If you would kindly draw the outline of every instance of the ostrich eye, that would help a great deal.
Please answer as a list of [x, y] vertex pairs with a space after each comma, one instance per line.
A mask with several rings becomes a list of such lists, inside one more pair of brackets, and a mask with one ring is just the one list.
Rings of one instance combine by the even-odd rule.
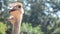
[[20, 8], [22, 7], [18, 5], [18, 8]]

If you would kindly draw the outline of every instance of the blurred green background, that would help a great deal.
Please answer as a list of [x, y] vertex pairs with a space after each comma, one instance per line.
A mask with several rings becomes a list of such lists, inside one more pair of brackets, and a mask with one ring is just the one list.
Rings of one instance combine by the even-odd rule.
[[[23, 18], [21, 28], [21, 34], [60, 34], [60, 0], [18, 0], [16, 1], [21, 2], [22, 2], [24, 6], [24, 13], [25, 11]], [[11, 3], [15, 2], [16, 0], [4, 0], [0, 0], [0, 34], [11, 34], [12, 30], [12, 24], [8, 21], [6, 19], [9, 15], [9, 11], [7, 6]]]

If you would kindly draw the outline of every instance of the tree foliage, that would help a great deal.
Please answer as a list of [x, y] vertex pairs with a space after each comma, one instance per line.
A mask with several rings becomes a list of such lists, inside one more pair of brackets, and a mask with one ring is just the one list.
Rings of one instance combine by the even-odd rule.
[[[18, 0], [19, 2], [22, 2], [24, 4], [24, 11], [25, 11], [24, 16], [23, 16], [23, 21], [22, 21], [23, 23], [22, 24], [21, 32], [24, 34], [27, 33], [27, 34], [60, 34], [60, 31], [59, 28], [60, 28], [60, 0]], [[8, 16], [9, 16], [9, 11], [8, 8], [6, 6], [8, 6], [9, 3], [16, 2], [14, 0], [7, 0], [7, 1], [4, 1], [4, 6], [1, 7], [4, 9], [4, 11], [0, 10], [0, 20], [1, 22], [5, 22], [5, 24], [9, 24], [7, 25], [8, 27], [9, 25], [12, 26], [9, 22], [8, 23], [6, 21], [3, 20]], [[28, 22], [26, 23], [26, 22]], [[6, 2], [6, 3], [5, 3]], [[40, 26], [39, 26], [40, 25]], [[9, 29], [9, 28], [8, 28]], [[9, 31], [10, 31], [10, 30]]]
[[4, 25], [1, 21], [0, 23], [0, 34], [6, 34], [6, 30], [7, 28], [5, 23]]

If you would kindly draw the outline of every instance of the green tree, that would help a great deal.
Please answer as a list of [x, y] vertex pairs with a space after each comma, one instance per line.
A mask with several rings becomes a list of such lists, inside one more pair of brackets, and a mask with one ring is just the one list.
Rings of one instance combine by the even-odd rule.
[[29, 23], [30, 24], [26, 23], [22, 23], [21, 32], [21, 34], [43, 34], [43, 33], [40, 28], [40, 25], [35, 27], [31, 27], [33, 26]]
[[5, 23], [4, 25], [1, 21], [0, 23], [0, 34], [6, 34], [6, 30], [7, 28]]

